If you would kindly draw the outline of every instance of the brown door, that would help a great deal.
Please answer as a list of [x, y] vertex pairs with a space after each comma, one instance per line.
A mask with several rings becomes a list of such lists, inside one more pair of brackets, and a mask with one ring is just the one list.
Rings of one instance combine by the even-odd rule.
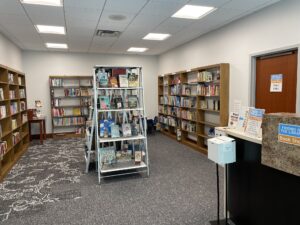
[[[256, 60], [256, 92], [255, 107], [265, 109], [266, 113], [281, 112], [288, 112], [295, 113], [296, 109], [296, 96], [297, 74], [297, 50], [270, 56], [258, 57]], [[277, 88], [270, 90], [271, 80], [276, 81], [280, 83], [280, 77], [282, 77], [282, 92], [273, 92], [279, 89], [277, 85]]]

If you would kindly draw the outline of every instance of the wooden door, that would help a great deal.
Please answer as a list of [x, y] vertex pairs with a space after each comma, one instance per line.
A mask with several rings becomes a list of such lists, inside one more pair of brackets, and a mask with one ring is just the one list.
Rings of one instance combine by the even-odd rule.
[[[259, 57], [256, 60], [256, 92], [255, 107], [265, 109], [266, 113], [283, 112], [287, 112], [296, 113], [296, 97], [297, 75], [297, 50], [269, 56]], [[271, 92], [270, 88], [271, 84], [271, 79], [275, 80], [276, 74], [282, 74], [282, 92]]]

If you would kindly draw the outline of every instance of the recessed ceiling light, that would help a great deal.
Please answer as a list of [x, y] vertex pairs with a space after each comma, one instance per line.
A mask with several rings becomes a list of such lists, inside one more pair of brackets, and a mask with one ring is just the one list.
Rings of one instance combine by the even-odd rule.
[[36, 25], [36, 28], [39, 33], [57, 34], [61, 34], [64, 35], [65, 33], [65, 28], [62, 26], [56, 26], [40, 25]]
[[26, 4], [44, 5], [49, 6], [63, 6], [63, 1], [61, 0], [21, 0], [21, 3]]
[[148, 48], [133, 47], [131, 47], [126, 51], [131, 52], [144, 52], [148, 50]]
[[64, 43], [46, 43], [46, 47], [49, 48], [63, 49], [67, 49], [68, 47], [68, 45]]
[[190, 19], [200, 19], [200, 18], [205, 16], [215, 10], [217, 8], [205, 6], [189, 5], [185, 5], [173, 15], [172, 16], [172, 17]]
[[156, 33], [150, 33], [146, 35], [143, 39], [148, 40], [156, 40], [161, 41], [166, 39], [170, 37], [171, 36], [170, 34]]

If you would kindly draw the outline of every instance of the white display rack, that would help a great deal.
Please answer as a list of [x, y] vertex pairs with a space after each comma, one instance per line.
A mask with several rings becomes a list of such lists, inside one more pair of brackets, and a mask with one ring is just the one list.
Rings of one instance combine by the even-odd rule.
[[[139, 173], [146, 173], [149, 177], [149, 165], [147, 141], [147, 135], [146, 128], [147, 126], [145, 114], [144, 95], [142, 68], [140, 67], [95, 66], [93, 75], [94, 83], [93, 81], [94, 89], [94, 105], [95, 113], [94, 122], [96, 137], [95, 142], [97, 157], [97, 166], [99, 185], [103, 178]], [[128, 123], [127, 113], [134, 116], [138, 122], [138, 134], [130, 136], [123, 136], [120, 133], [120, 137], [110, 137], [110, 135], [103, 135], [106, 137], [100, 137], [100, 121], [103, 117], [106, 118], [110, 115], [116, 119], [119, 114], [123, 115], [123, 124], [126, 117], [127, 123]], [[133, 69], [138, 76], [138, 85], [135, 87], [109, 87], [109, 83], [106, 87], [101, 87], [97, 78], [97, 73], [99, 70], [104, 71], [109, 71], [115, 69], [121, 69], [126, 70], [126, 74]], [[115, 90], [118, 93], [122, 93], [122, 105], [125, 106], [124, 102], [131, 91], [134, 91], [138, 99], [136, 108], [100, 109], [99, 96], [105, 96], [112, 97]], [[115, 160], [110, 163], [104, 162], [102, 158], [103, 152], [107, 146], [113, 147], [113, 151], [115, 151]], [[123, 152], [123, 146], [126, 150], [126, 145], [131, 155], [128, 162], [117, 158], [117, 151]], [[136, 147], [141, 153], [142, 162], [135, 161], [134, 157]], [[118, 124], [120, 128], [122, 124]], [[135, 113], [131, 112], [135, 111]]]

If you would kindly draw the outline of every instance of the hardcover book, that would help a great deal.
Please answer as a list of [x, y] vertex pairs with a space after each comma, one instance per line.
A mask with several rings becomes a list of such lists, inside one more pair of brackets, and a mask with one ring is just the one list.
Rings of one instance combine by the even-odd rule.
[[122, 131], [123, 137], [127, 137], [132, 136], [131, 129], [131, 125], [128, 123], [124, 123], [126, 124], [122, 124]]
[[101, 96], [99, 97], [100, 101], [100, 108], [103, 109], [109, 109], [110, 108], [110, 104], [109, 97], [107, 96]]
[[124, 88], [128, 87], [128, 76], [124, 74], [125, 75], [119, 75], [119, 86]]
[[128, 108], [137, 108], [138, 106], [138, 97], [134, 95], [130, 95], [129, 97], [128, 95]]
[[6, 106], [0, 106], [0, 118], [2, 118], [6, 117]]
[[110, 88], [111, 87], [118, 87], [118, 82], [116, 77], [115, 76], [111, 76], [109, 79]]
[[100, 151], [102, 164], [108, 165], [112, 164], [116, 162], [116, 158], [115, 149], [113, 146], [109, 146], [109, 147], [100, 148]]
[[139, 77], [138, 75], [134, 73], [130, 73], [129, 75], [128, 73], [128, 86], [131, 87], [138, 87], [139, 85]]

